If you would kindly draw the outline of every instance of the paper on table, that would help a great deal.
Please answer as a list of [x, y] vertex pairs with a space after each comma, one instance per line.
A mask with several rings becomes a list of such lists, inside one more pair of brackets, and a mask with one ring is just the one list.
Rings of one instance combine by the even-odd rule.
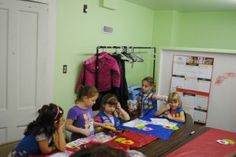
[[51, 155], [48, 157], [68, 157], [74, 152], [67, 151], [67, 150], [63, 152], [58, 152]]
[[151, 118], [151, 123], [149, 124], [159, 125], [173, 127], [177, 125], [176, 123], [172, 122], [169, 121], [169, 120], [162, 118]]
[[124, 123], [123, 122], [123, 126], [129, 127], [133, 127], [137, 128], [137, 127], [146, 125], [150, 123], [150, 122], [143, 120], [136, 118], [138, 119], [135, 119], [131, 121]]

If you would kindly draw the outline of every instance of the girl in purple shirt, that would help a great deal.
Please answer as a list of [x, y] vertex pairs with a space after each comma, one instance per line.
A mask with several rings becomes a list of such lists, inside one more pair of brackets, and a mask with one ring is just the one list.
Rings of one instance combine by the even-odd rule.
[[94, 134], [94, 125], [103, 127], [104, 125], [105, 124], [94, 122], [92, 107], [94, 105], [99, 94], [96, 88], [92, 86], [82, 86], [79, 91], [76, 102], [75, 106], [71, 108], [68, 112], [66, 123], [66, 129], [71, 132], [72, 132], [71, 137], [71, 139], [72, 141], [82, 137], [86, 137]]

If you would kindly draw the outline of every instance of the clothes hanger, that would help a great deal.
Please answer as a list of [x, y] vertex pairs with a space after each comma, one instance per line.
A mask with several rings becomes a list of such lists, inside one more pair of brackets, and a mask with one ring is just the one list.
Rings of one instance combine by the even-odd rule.
[[134, 61], [135, 59], [135, 62], [144, 62], [144, 60], [140, 57], [138, 55], [134, 54], [134, 49], [135, 48], [131, 47], [131, 53], [130, 53]]
[[133, 63], [134, 61], [130, 55], [130, 54], [127, 53], [127, 47], [125, 46], [123, 47], [122, 48], [121, 55], [123, 60], [130, 62], [128, 63]]

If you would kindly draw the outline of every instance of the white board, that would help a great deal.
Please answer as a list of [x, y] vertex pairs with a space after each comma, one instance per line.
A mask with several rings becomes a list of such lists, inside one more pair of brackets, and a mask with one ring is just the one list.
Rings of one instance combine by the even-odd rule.
[[236, 125], [235, 121], [236, 117], [236, 93], [235, 95], [236, 89], [236, 51], [234, 52], [226, 50], [215, 50], [193, 49], [162, 49], [160, 53], [160, 66], [158, 86], [158, 92], [164, 94], [168, 94], [170, 88], [172, 69], [172, 61], [174, 55], [184, 55], [201, 56], [210, 57], [214, 58], [214, 64], [212, 82], [210, 92], [209, 104], [207, 118], [207, 126], [222, 129], [236, 132]]

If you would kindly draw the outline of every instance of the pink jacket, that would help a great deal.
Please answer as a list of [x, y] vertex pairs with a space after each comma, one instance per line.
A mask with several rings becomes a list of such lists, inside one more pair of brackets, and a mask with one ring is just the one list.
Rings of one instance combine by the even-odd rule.
[[[101, 52], [99, 55], [99, 64], [98, 73], [97, 80], [98, 78], [98, 83], [96, 86], [99, 92], [108, 91], [112, 89], [112, 87], [120, 87], [120, 79], [121, 81], [120, 70], [119, 65], [118, 65], [116, 60], [109, 54], [105, 52]], [[95, 86], [95, 70], [96, 60], [96, 56], [92, 56], [94, 57], [91, 57], [85, 61], [84, 61], [80, 74], [79, 80], [77, 81], [76, 90], [78, 92], [81, 85], [88, 85]]]

